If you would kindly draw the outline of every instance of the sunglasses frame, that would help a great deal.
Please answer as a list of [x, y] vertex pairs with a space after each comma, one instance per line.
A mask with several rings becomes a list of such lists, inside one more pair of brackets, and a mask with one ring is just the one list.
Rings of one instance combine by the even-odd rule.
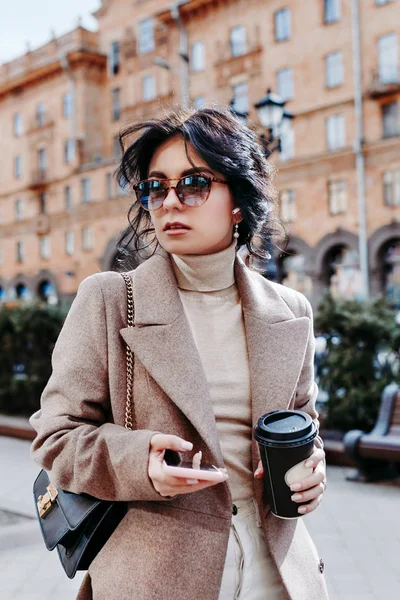
[[[205, 175], [201, 173], [194, 173], [189, 175], [186, 175], [178, 179], [176, 178], [167, 178], [163, 179], [159, 178], [148, 178], [139, 182], [133, 186], [133, 190], [135, 191], [136, 197], [143, 209], [149, 212], [153, 212], [163, 207], [164, 202], [168, 195], [171, 189], [174, 189], [177, 197], [182, 204], [190, 208], [196, 208], [203, 205], [208, 199], [211, 192], [212, 183], [214, 182], [229, 185], [229, 182], [210, 175]], [[178, 185], [185, 179], [192, 176], [202, 177], [209, 182], [208, 193], [204, 201], [200, 204], [193, 206], [187, 205], [179, 195], [177, 191]], [[151, 209], [145, 208], [138, 198], [138, 193], [137, 189], [141, 184], [150, 181], [156, 181], [160, 183], [165, 193], [163, 201], [161, 205], [155, 209]], [[165, 183], [172, 181], [177, 181], [176, 185], [169, 185]]]

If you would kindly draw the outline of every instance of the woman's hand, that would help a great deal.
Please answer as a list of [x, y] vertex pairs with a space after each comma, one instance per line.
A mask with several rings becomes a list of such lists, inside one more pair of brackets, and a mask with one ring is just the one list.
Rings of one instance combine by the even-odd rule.
[[[326, 487], [326, 481], [325, 452], [321, 449], [314, 448], [313, 454], [309, 457], [305, 463], [306, 467], [313, 468], [313, 473], [300, 481], [295, 483], [290, 486], [291, 491], [295, 492], [291, 499], [295, 502], [302, 503], [298, 510], [299, 514], [307, 514], [315, 510], [318, 506], [321, 500]], [[262, 478], [264, 473], [261, 461], [260, 461], [254, 475], [257, 478]]]
[[[218, 482], [200, 481], [196, 479], [184, 479], [166, 475], [163, 469], [165, 450], [172, 450], [178, 452], [183, 452], [192, 450], [193, 444], [182, 439], [174, 435], [160, 434], [156, 434], [151, 438], [150, 445], [150, 451], [148, 467], [148, 474], [157, 492], [164, 497], [168, 497], [195, 492], [217, 484]], [[223, 477], [220, 482], [228, 480], [228, 474], [222, 473]]]

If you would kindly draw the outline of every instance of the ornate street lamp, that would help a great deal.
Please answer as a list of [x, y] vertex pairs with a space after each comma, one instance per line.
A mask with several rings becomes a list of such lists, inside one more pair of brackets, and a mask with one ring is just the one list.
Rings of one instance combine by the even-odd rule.
[[267, 91], [267, 95], [254, 105], [257, 110], [259, 120], [263, 128], [267, 131], [267, 136], [264, 132], [260, 136], [264, 146], [264, 150], [267, 157], [271, 155], [276, 150], [282, 153], [282, 140], [291, 128], [291, 123], [293, 116], [284, 109], [286, 103], [279, 95], [272, 92], [270, 88]]

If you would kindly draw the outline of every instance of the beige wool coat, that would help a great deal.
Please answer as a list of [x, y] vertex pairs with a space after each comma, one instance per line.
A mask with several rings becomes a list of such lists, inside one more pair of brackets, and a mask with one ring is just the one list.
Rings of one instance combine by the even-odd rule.
[[[41, 410], [32, 416], [31, 423], [37, 432], [32, 448], [33, 458], [48, 471], [57, 487], [77, 493], [84, 492], [103, 499], [129, 502], [127, 514], [91, 565], [77, 597], [82, 600], [217, 600], [223, 571], [232, 513], [232, 500], [227, 482], [198, 492], [167, 499], [157, 494], [147, 473], [150, 439], [157, 432], [177, 435], [194, 443], [194, 451], [203, 450], [204, 461], [223, 467], [223, 461], [205, 373], [181, 302], [169, 255], [164, 252], [149, 259], [132, 272], [135, 308], [135, 327], [126, 328], [126, 289], [122, 276], [113, 272], [100, 273], [87, 278], [81, 285], [53, 352], [53, 372], [41, 399]], [[249, 269], [238, 256], [235, 263], [235, 276], [242, 302], [250, 366], [253, 424], [263, 414], [273, 410], [291, 408], [301, 409], [317, 420], [315, 408], [316, 387], [313, 381], [314, 340], [310, 304], [300, 293], [268, 281]], [[266, 540], [290, 600], [324, 600], [328, 597], [318, 555], [302, 519], [285, 520], [274, 517], [263, 498], [261, 480], [254, 484]], [[126, 342], [134, 352], [134, 432], [124, 428], [126, 389]], [[258, 448], [253, 439], [252, 453], [254, 471], [259, 460]], [[317, 437], [316, 445], [322, 447], [322, 441]]]

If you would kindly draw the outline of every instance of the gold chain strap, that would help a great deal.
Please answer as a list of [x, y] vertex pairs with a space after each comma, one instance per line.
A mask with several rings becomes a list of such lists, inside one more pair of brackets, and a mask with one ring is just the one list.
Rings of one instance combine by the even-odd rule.
[[[134, 364], [134, 356], [131, 349], [127, 343], [126, 348], [126, 357], [127, 379], [125, 420], [125, 428], [133, 431], [132, 404], [133, 378]], [[128, 327], [133, 327], [134, 323], [134, 312], [133, 289], [132, 278], [126, 273], [121, 273], [126, 285], [127, 295], [127, 323]]]

